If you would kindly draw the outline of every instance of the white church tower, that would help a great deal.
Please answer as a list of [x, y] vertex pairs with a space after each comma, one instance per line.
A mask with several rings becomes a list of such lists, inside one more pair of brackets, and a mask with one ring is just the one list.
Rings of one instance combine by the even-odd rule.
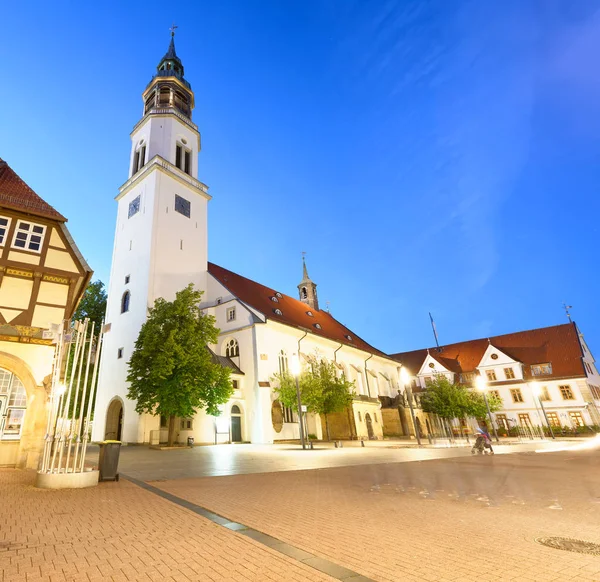
[[[200, 149], [200, 134], [192, 119], [194, 96], [190, 84], [184, 79], [184, 67], [176, 54], [173, 28], [170, 45], [155, 74], [143, 93], [143, 116], [131, 133], [132, 143], [128, 179], [120, 189], [117, 198], [118, 206], [112, 265], [108, 291], [106, 323], [109, 330], [105, 335], [101, 362], [92, 436], [93, 440], [116, 439], [126, 442], [142, 442], [149, 429], [158, 429], [159, 419], [145, 415], [141, 417], [135, 411], [135, 403], [127, 398], [127, 363], [131, 356], [140, 328], [156, 298], [174, 299], [176, 292], [193, 282], [198, 289], [207, 290], [207, 204], [210, 199], [205, 185], [198, 180], [198, 156]], [[144, 426], [153, 422], [155, 426]]]

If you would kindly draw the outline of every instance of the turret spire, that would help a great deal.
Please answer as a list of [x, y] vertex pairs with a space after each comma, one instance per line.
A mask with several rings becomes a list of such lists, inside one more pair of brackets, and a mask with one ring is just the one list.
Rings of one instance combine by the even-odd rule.
[[308, 274], [305, 258], [306, 253], [302, 252], [303, 270], [303, 277], [301, 282], [298, 286], [300, 300], [316, 310], [319, 310], [317, 293], [316, 289], [317, 285], [311, 280]]

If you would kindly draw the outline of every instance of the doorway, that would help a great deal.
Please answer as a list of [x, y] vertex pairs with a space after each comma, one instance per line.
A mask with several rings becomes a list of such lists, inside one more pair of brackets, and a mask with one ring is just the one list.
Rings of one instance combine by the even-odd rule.
[[105, 440], [114, 440], [121, 441], [122, 436], [123, 416], [123, 406], [120, 399], [116, 398], [110, 404], [108, 408], [106, 417], [105, 436], [104, 435]]
[[373, 428], [372, 421], [371, 417], [369, 413], [365, 413], [365, 420], [367, 428], [368, 436], [369, 440], [374, 440], [375, 436]]
[[241, 412], [239, 406], [233, 405], [231, 409], [231, 442], [242, 442]]

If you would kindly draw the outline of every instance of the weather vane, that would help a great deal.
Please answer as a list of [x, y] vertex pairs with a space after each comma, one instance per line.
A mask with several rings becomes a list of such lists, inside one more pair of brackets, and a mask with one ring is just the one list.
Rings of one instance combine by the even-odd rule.
[[565, 303], [563, 303], [563, 306], [564, 308], [569, 321], [570, 322], [572, 322], [571, 316], [569, 310], [570, 309], [572, 309], [572, 306]]
[[179, 27], [173, 23], [169, 30], [171, 31], [171, 35], [173, 38], [175, 34], [175, 30]]

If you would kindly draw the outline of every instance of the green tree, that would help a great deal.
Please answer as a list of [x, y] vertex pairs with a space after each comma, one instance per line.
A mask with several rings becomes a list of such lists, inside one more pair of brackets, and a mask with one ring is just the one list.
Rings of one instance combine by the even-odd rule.
[[[487, 409], [483, 395], [479, 392], [472, 390], [468, 391], [468, 398], [466, 415], [479, 419], [483, 419], [487, 418]], [[491, 413], [501, 409], [503, 405], [502, 400], [496, 396], [488, 393], [487, 395], [487, 400]]]
[[77, 308], [73, 315], [73, 321], [82, 320], [88, 318], [95, 323], [95, 334], [97, 335], [105, 315], [107, 300], [107, 294], [103, 282], [99, 280], [89, 283]]
[[130, 384], [127, 397], [137, 401], [136, 412], [166, 416], [169, 420], [169, 446], [173, 445], [175, 437], [175, 419], [193, 416], [197, 410], [204, 408], [209, 415], [217, 416], [219, 412], [218, 406], [227, 402], [233, 393], [229, 370], [214, 362], [207, 346], [217, 342], [220, 330], [215, 327], [215, 318], [202, 312], [198, 307], [203, 293], [190, 285], [177, 293], [174, 301], [170, 302], [162, 298], [157, 299], [140, 331], [130, 360], [127, 379]]
[[[307, 411], [325, 416], [327, 439], [330, 440], [330, 432], [328, 414], [344, 411], [351, 403], [355, 395], [354, 390], [354, 383], [347, 380], [344, 375], [338, 376], [335, 364], [313, 355], [310, 359], [310, 367], [302, 371], [299, 378], [299, 385], [302, 403], [307, 406]], [[298, 406], [295, 378], [287, 372], [283, 374], [275, 374], [274, 378], [280, 385], [274, 389], [283, 405], [291, 408], [297, 412]]]
[[464, 418], [469, 408], [469, 394], [468, 390], [465, 386], [458, 384], [454, 384], [443, 375], [437, 375], [427, 384], [427, 388], [421, 397], [421, 403], [423, 411], [429, 413], [433, 413], [446, 420], [450, 420], [456, 418]]

